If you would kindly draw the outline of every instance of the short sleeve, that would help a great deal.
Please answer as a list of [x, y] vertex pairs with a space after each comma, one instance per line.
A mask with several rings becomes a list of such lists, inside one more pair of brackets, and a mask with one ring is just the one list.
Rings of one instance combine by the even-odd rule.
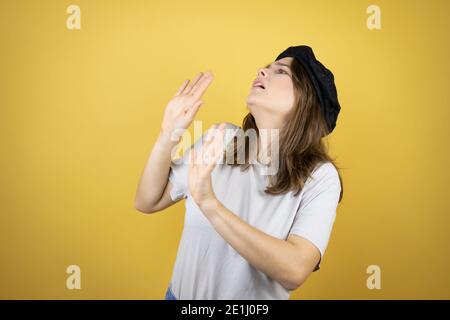
[[181, 199], [186, 197], [187, 185], [187, 166], [184, 160], [185, 156], [189, 157], [188, 156], [189, 148], [185, 153], [182, 158], [176, 160], [172, 160], [169, 175], [169, 179], [172, 185], [172, 188], [170, 192], [170, 195], [173, 201], [177, 201]]
[[294, 234], [302, 237], [308, 240], [317, 247], [321, 255], [320, 260], [314, 271], [319, 270], [331, 233], [336, 216], [336, 211], [340, 196], [341, 186], [338, 172], [332, 163], [327, 162], [320, 165], [312, 174], [305, 184], [301, 201], [289, 234]]
[[177, 201], [183, 198], [187, 198], [188, 187], [189, 154], [193, 146], [197, 150], [200, 144], [203, 136], [194, 143], [195, 144], [187, 148], [182, 157], [172, 160], [169, 173], [169, 179], [172, 184], [172, 188], [170, 192], [170, 195], [173, 201]]

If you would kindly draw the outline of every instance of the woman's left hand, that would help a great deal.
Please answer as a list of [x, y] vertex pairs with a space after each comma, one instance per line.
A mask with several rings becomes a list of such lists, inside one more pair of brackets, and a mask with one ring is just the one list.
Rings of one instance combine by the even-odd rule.
[[212, 187], [211, 178], [211, 173], [215, 167], [218, 161], [223, 154], [223, 137], [224, 137], [226, 122], [219, 125], [220, 126], [215, 125], [210, 128], [205, 139], [203, 140], [198, 152], [195, 152], [194, 146], [191, 150], [189, 157], [189, 168], [188, 181], [190, 194], [194, 200], [200, 207], [205, 203], [217, 200]]

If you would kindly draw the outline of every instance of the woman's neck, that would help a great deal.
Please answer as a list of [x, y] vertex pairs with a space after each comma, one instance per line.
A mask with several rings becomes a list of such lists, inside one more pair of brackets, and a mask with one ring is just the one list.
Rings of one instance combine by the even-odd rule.
[[272, 163], [269, 161], [273, 160], [274, 156], [278, 156], [279, 148], [279, 140], [281, 128], [285, 122], [285, 118], [278, 118], [274, 115], [269, 115], [266, 117], [261, 116], [259, 117], [254, 117], [258, 131], [258, 136], [256, 145], [256, 154], [255, 156], [257, 161], [263, 164], [269, 165]]

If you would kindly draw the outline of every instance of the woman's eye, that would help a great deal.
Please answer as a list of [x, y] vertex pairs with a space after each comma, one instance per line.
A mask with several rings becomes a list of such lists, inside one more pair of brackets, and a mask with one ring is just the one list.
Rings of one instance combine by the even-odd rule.
[[281, 71], [285, 73], [288, 73], [283, 70], [284, 69], [279, 69], [279, 71]]

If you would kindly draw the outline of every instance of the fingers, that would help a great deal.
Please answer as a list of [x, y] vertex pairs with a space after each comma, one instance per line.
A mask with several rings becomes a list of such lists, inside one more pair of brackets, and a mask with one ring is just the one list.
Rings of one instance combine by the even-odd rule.
[[225, 130], [226, 123], [223, 123], [219, 124], [215, 124], [209, 128], [205, 139], [206, 143], [205, 145], [207, 146], [214, 142], [215, 141], [221, 141], [219, 140], [223, 137]]
[[213, 155], [211, 161], [208, 165], [208, 168], [215, 166], [223, 154], [224, 149], [223, 144], [224, 146], [223, 141], [225, 134], [225, 124], [224, 124], [218, 127], [219, 132], [216, 136], [213, 143], [210, 145], [211, 151]]
[[223, 139], [225, 135], [225, 131], [226, 123], [223, 123], [219, 125], [216, 124], [211, 127], [207, 133], [206, 137], [209, 139], [206, 143], [202, 143], [197, 153], [193, 147], [190, 151], [189, 158], [189, 163], [190, 167], [195, 167], [193, 166], [199, 165], [207, 172], [216, 165], [223, 153]]
[[210, 128], [209, 128], [205, 137], [205, 141], [208, 142], [210, 142], [213, 136], [215, 129], [217, 126], [217, 124], [212, 125]]
[[203, 76], [198, 82], [194, 84], [190, 93], [191, 94], [197, 98], [201, 98], [205, 92], [206, 90], [212, 82], [214, 78], [211, 72], [206, 72]]
[[175, 96], [178, 96], [186, 87], [189, 81], [190, 80], [185, 80], [181, 86], [176, 93]]
[[213, 161], [215, 164], [216, 155], [221, 154], [223, 150], [223, 140], [225, 135], [225, 131], [226, 123], [223, 123], [219, 125], [216, 124], [211, 127], [208, 132], [206, 139], [206, 143], [202, 147], [208, 155]]
[[215, 148], [214, 152], [216, 153], [214, 154], [220, 154], [223, 150], [223, 144], [224, 146], [223, 139], [224, 141], [226, 123], [223, 123], [217, 128], [218, 132], [218, 133], [215, 139], [214, 140], [213, 147]]
[[189, 157], [189, 167], [192, 168], [194, 167], [195, 153], [194, 147], [190, 150]]
[[188, 113], [186, 113], [189, 118], [193, 118], [203, 103], [203, 101], [199, 100], [186, 112]]
[[189, 94], [192, 88], [203, 76], [203, 72], [200, 72], [194, 79], [182, 92], [182, 94]]
[[203, 101], [199, 100], [202, 96], [208, 87], [211, 83], [213, 79], [212, 73], [208, 71], [207, 73], [200, 72], [194, 79], [190, 84], [189, 79], [185, 80], [176, 92], [175, 96], [188, 95], [194, 97], [194, 104], [186, 108], [185, 112], [188, 116], [192, 118], [197, 112], [199, 108], [203, 103]]

